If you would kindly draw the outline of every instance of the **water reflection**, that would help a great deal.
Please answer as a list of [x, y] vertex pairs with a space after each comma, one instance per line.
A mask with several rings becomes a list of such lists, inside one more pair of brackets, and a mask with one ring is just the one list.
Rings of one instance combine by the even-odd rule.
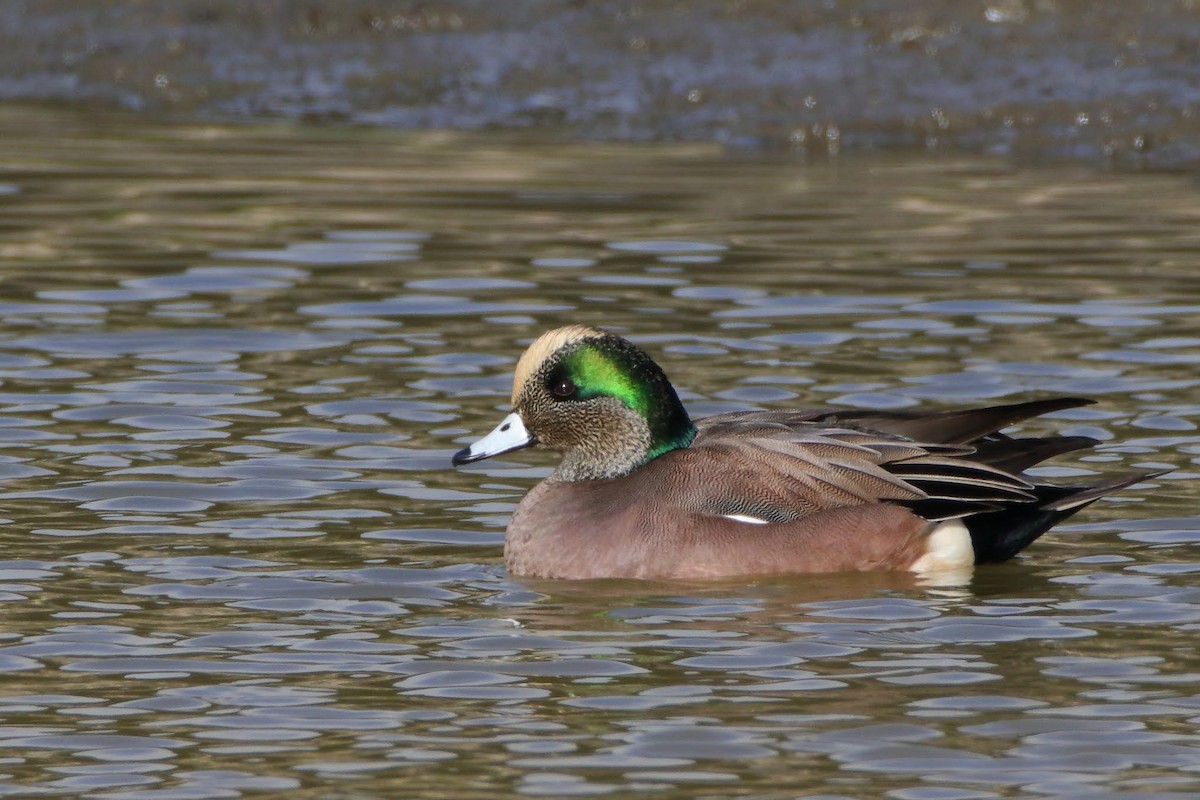
[[[1015, 171], [971, 161], [818, 165], [737, 159], [701, 149], [527, 147], [337, 131], [144, 129], [50, 117], [56, 136], [32, 136], [28, 117], [6, 112], [5, 209], [11, 221], [0, 236], [6, 292], [0, 305], [0, 474], [6, 521], [0, 565], [2, 794], [78, 793], [107, 798], [209, 797], [310, 790], [317, 796], [515, 793], [550, 797], [606, 793], [992, 797], [1018, 793], [1191, 796], [1200, 746], [1191, 635], [1200, 620], [1192, 551], [1200, 536], [1193, 484], [1200, 447], [1194, 394], [1200, 294], [1190, 263], [1200, 209], [1193, 184], [1178, 176]], [[1082, 392], [1103, 401], [1029, 424], [1104, 440], [1105, 447], [1044, 469], [1053, 478], [1169, 465], [1178, 472], [1103, 503], [1039, 543], [1025, 559], [935, 587], [903, 575], [820, 576], [701, 584], [514, 581], [498, 565], [504, 525], [517, 499], [549, 466], [535, 454], [452, 472], [448, 455], [495, 422], [520, 347], [545, 328], [577, 319], [614, 327], [655, 353], [696, 415], [755, 406], [837, 404], [878, 409]]]

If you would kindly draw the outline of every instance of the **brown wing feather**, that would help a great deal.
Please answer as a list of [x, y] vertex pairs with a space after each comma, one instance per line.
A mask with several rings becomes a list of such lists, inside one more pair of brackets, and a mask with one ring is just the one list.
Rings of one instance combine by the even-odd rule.
[[[698, 436], [689, 451], [719, 464], [718, 473], [730, 479], [693, 487], [686, 508], [717, 515], [741, 514], [775, 522], [794, 520], [818, 510], [890, 501], [906, 505], [935, 520], [976, 513], [1011, 503], [1036, 502], [1032, 484], [1003, 468], [1009, 466], [1024, 468], [1049, 455], [1082, 445], [1083, 440], [1029, 440], [1031, 444], [996, 433], [1000, 428], [1033, 416], [1090, 402], [1076, 398], [1061, 398], [988, 408], [925, 414], [898, 412], [736, 412], [698, 421]], [[927, 434], [928, 440], [914, 439], [911, 434]]]
[[722, 426], [727, 423], [773, 425], [796, 428], [815, 423], [825, 426], [850, 427], [870, 432], [886, 434], [929, 444], [968, 444], [1016, 423], [1059, 410], [1094, 404], [1094, 400], [1072, 397], [1062, 397], [992, 407], [933, 412], [879, 411], [812, 409], [793, 411], [752, 411], [723, 414], [697, 422], [697, 427]]

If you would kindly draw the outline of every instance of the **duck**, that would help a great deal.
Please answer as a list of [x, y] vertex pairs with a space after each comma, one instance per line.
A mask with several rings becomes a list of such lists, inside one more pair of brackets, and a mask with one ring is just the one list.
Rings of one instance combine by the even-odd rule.
[[1091, 483], [1060, 485], [1039, 481], [1024, 471], [1052, 457], [1099, 444], [1087, 436], [1016, 437], [1002, 430], [1040, 415], [1093, 403], [1085, 398], [1061, 397], [962, 410], [896, 411], [837, 409], [735, 411], [692, 420], [662, 368], [632, 342], [603, 328], [572, 324], [545, 332], [530, 344], [516, 363], [510, 411], [494, 430], [451, 456], [455, 467], [531, 447], [560, 452], [558, 466], [519, 501], [505, 532], [504, 561], [510, 574], [534, 578], [684, 580], [884, 570], [930, 575], [1009, 560], [1055, 525], [1108, 494], [1163, 473], [1144, 470]]

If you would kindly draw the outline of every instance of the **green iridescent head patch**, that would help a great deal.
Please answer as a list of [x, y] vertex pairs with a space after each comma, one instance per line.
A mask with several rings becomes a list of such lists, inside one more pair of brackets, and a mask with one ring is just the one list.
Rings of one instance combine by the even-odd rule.
[[641, 350], [616, 337], [585, 340], [566, 354], [562, 362], [563, 374], [574, 383], [579, 401], [603, 395], [613, 397], [646, 421], [651, 435], [651, 447], [646, 456], [647, 461], [672, 450], [688, 446], [694, 438], [696, 431], [673, 388], [660, 368]]
[[604, 395], [615, 397], [632, 410], [645, 417], [650, 411], [650, 388], [633, 373], [632, 366], [624, 355], [609, 348], [603, 348], [595, 340], [582, 343], [563, 361], [566, 373], [576, 385], [581, 399]]

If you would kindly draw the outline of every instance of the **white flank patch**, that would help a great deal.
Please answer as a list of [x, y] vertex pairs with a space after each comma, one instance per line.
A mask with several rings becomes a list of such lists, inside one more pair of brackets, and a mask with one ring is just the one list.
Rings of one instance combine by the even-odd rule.
[[913, 564], [910, 569], [915, 572], [922, 573], [946, 570], [954, 570], [974, 566], [975, 556], [969, 532], [961, 520], [956, 519], [943, 522], [934, 529], [927, 539], [927, 552]]
[[724, 518], [743, 523], [750, 524], [769, 524], [768, 520], [761, 519], [746, 515], [736, 514], [729, 515], [722, 515]]

